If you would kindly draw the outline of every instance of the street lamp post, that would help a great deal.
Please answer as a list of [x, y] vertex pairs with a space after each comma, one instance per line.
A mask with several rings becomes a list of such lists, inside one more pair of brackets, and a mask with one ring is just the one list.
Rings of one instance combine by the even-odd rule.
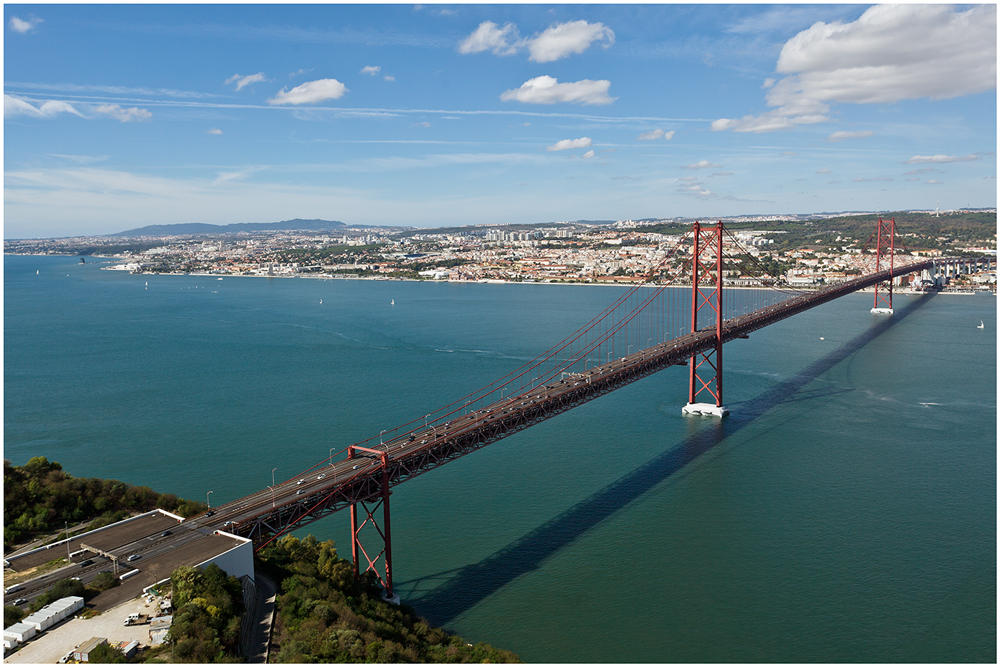
[[277, 468], [273, 468], [272, 471], [272, 487], [275, 485], [274, 474]]
[[275, 506], [275, 494], [274, 487], [272, 486], [267, 487], [272, 491], [272, 508], [276, 507]]
[[387, 429], [383, 429], [385, 430], [380, 431], [380, 445], [384, 444], [383, 443], [382, 438], [382, 434], [384, 434], [385, 433]]
[[214, 491], [208, 491], [206, 495], [206, 503], [208, 507], [209, 510], [210, 508], [210, 494]]
[[329, 453], [330, 451], [329, 457], [330, 461], [330, 465], [333, 466], [332, 452], [334, 448], [330, 448]]

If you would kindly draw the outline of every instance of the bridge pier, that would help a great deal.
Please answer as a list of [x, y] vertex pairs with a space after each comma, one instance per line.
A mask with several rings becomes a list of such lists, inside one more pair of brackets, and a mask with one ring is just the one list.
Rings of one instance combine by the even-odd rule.
[[[397, 605], [401, 602], [399, 596], [393, 594], [392, 583], [392, 566], [389, 498], [391, 494], [389, 480], [388, 455], [387, 451], [370, 449], [353, 445], [348, 447], [348, 459], [354, 459], [356, 450], [366, 451], [378, 455], [382, 466], [381, 495], [375, 506], [371, 508], [363, 501], [351, 504], [350, 509], [351, 533], [351, 547], [355, 579], [358, 579], [369, 571], [373, 571], [384, 589], [383, 599]], [[382, 539], [382, 549], [373, 559], [361, 543], [360, 532], [370, 524]], [[384, 513], [381, 528], [374, 517], [380, 505]], [[358, 504], [360, 504], [366, 516], [359, 525], [358, 520]], [[360, 568], [360, 558], [362, 554], [368, 563], [363, 573]], [[384, 574], [379, 572], [378, 561], [384, 557]]]
[[[883, 257], [887, 257], [889, 273], [893, 270], [895, 226], [893, 217], [888, 224], [879, 217], [876, 232], [876, 273], [882, 270]], [[874, 314], [893, 314], [892, 300], [893, 282], [891, 278], [886, 283], [881, 299], [879, 291], [884, 283], [876, 283], [874, 305], [870, 312]]]
[[[691, 332], [698, 331], [698, 312], [704, 307], [715, 311], [715, 349], [693, 355], [689, 361], [689, 391], [688, 402], [682, 409], [682, 414], [724, 417], [730, 413], [722, 404], [723, 371], [722, 358], [723, 287], [722, 264], [723, 226], [720, 220], [714, 229], [702, 229], [699, 222], [695, 221], [693, 228], [692, 273], [692, 309]], [[704, 390], [715, 400], [714, 404], [697, 401], [698, 395]], [[702, 291], [701, 282], [706, 279], [714, 281], [707, 293]], [[709, 255], [714, 251], [714, 265], [702, 260], [702, 254]]]

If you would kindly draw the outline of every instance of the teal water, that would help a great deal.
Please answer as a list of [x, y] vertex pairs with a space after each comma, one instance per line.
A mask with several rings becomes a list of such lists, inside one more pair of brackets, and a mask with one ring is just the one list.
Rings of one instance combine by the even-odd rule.
[[[471, 641], [487, 641], [535, 662], [996, 662], [996, 296], [897, 296], [892, 318], [871, 316], [871, 295], [858, 293], [796, 316], [725, 347], [727, 420], [682, 418], [686, 368], [669, 369], [398, 486], [391, 497], [396, 591], [422, 614]], [[283, 480], [351, 443], [422, 415], [518, 366], [572, 331], [615, 298], [617, 288], [532, 285], [463, 285], [369, 281], [141, 276], [105, 271], [71, 257], [4, 257], [4, 456], [18, 465], [39, 454], [61, 462], [72, 475], [116, 478], [179, 495], [221, 503], [270, 484], [272, 467]], [[338, 513], [308, 528], [349, 555], [347, 516]]]

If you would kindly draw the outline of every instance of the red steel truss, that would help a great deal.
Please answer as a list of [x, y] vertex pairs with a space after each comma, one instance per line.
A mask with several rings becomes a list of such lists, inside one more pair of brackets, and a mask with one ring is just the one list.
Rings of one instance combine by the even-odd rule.
[[[355, 459], [355, 452], [360, 450], [371, 453], [381, 460], [382, 473], [380, 486], [381, 494], [374, 506], [370, 508], [364, 500], [358, 500], [350, 505], [351, 534], [351, 544], [355, 578], [359, 578], [363, 574], [360, 569], [359, 551], [364, 556], [368, 564], [363, 573], [371, 571], [375, 573], [384, 589], [388, 598], [392, 598], [392, 567], [389, 498], [390, 494], [389, 473], [389, 459], [387, 451], [370, 449], [352, 444], [348, 449], [348, 459]], [[360, 532], [369, 522], [382, 539], [382, 549], [373, 559], [361, 543]], [[383, 519], [381, 528], [374, 517], [380, 504], [383, 510]], [[359, 503], [367, 516], [359, 526], [357, 504]], [[378, 560], [384, 556], [384, 577], [378, 568]]]
[[[891, 274], [894, 263], [894, 249], [895, 227], [894, 218], [887, 222], [879, 217], [876, 232], [876, 247], [875, 272], [877, 273], [887, 267]], [[877, 309], [885, 309], [892, 312], [892, 278], [886, 282], [876, 284], [873, 311]]]
[[[715, 312], [715, 344], [712, 349], [693, 355], [690, 360], [689, 404], [697, 403], [697, 395], [706, 390], [714, 399], [717, 407], [722, 405], [722, 310], [723, 304], [722, 257], [723, 226], [720, 220], [715, 227], [703, 229], [697, 221], [693, 225], [692, 278], [692, 332], [698, 331], [698, 313], [704, 308]], [[707, 283], [712, 287], [707, 291], [702, 288], [702, 283]]]
[[[371, 449], [358, 445], [348, 446], [348, 458], [358, 462], [347, 467], [324, 462], [309, 471], [333, 471], [309, 478], [308, 484], [298, 475], [279, 487], [277, 502], [271, 486], [217, 508], [217, 516], [205, 523], [252, 540], [257, 551], [282, 535], [341, 510], [350, 508], [355, 576], [374, 570], [388, 597], [392, 598], [392, 569], [389, 506], [389, 488], [665, 368], [690, 361], [691, 368], [698, 369], [697, 358], [716, 371], [715, 384], [692, 372], [691, 399], [706, 388], [719, 405], [722, 399], [721, 345], [815, 306], [899, 276], [934, 267], [951, 259], [923, 260], [888, 268], [784, 301], [722, 322], [722, 222], [713, 229], [695, 229], [692, 332], [594, 367], [567, 379], [560, 379], [505, 398], [443, 424], [419, 426]], [[361, 531], [370, 523], [382, 541], [382, 548], [373, 558], [361, 543]], [[716, 324], [698, 331], [697, 310], [706, 306], [716, 311]], [[890, 263], [894, 223], [890, 223], [888, 242]], [[380, 505], [383, 512], [381, 528], [375, 519]], [[365, 518], [358, 526], [358, 503]], [[709, 256], [714, 243], [715, 264], [713, 268]], [[701, 284], [714, 280], [714, 287], [702, 289]], [[359, 569], [362, 555], [367, 562], [364, 572]], [[374, 455], [363, 459], [359, 452]]]

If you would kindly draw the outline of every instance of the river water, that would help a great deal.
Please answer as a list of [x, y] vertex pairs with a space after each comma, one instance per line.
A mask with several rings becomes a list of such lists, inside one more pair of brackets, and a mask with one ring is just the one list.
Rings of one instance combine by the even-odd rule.
[[[488, 641], [533, 662], [996, 662], [996, 296], [896, 296], [893, 317], [871, 315], [871, 294], [855, 294], [795, 316], [725, 347], [727, 419], [681, 417], [687, 368], [668, 369], [396, 487], [391, 498], [395, 591], [420, 613], [471, 641]], [[4, 268], [4, 456], [19, 465], [38, 455], [61, 462], [72, 475], [107, 477], [220, 503], [268, 486], [272, 476], [285, 480], [343, 447], [426, 413], [517, 367], [590, 319], [617, 296], [619, 287], [472, 284], [132, 275], [71, 258], [6, 256]], [[349, 557], [348, 515], [340, 512], [307, 528]]]

